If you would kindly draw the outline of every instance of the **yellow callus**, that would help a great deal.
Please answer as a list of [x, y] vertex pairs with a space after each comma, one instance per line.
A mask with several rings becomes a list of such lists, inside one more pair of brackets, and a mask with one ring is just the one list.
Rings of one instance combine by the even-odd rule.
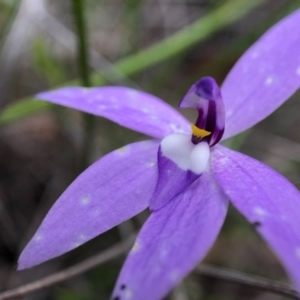
[[212, 133], [210, 132], [199, 128], [193, 124], [191, 124], [192, 131], [193, 135], [194, 136], [200, 139], [204, 139], [203, 138], [210, 135]]

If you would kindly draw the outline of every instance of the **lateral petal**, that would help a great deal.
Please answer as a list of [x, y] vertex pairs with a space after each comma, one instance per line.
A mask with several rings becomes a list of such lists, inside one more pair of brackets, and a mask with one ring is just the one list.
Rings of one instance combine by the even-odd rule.
[[31, 267], [69, 251], [137, 214], [146, 208], [154, 191], [157, 179], [157, 169], [156, 165], [158, 141], [144, 141], [125, 146], [108, 154], [96, 162], [87, 169], [67, 188], [48, 213], [33, 237], [20, 255], [18, 269], [23, 269]]
[[228, 202], [223, 193], [216, 183], [211, 172], [205, 172], [202, 176], [193, 183], [189, 188], [174, 199], [161, 209], [152, 213], [140, 232], [135, 244], [129, 254], [121, 272], [114, 291], [112, 299], [151, 300], [156, 300], [161, 299], [167, 294], [182, 280], [207, 253], [217, 237], [226, 215]]
[[275, 110], [292, 95], [300, 87], [300, 28], [299, 24], [300, 14], [300, 10], [297, 10], [275, 25], [260, 38], [239, 60], [235, 65], [227, 77], [222, 87], [222, 93], [226, 111], [225, 133], [223, 139], [233, 136], [249, 128], [265, 118]]
[[185, 132], [190, 133], [189, 122], [172, 107], [157, 97], [147, 93], [129, 88], [117, 86], [108, 86], [106, 87], [87, 88], [77, 87], [66, 87], [51, 91], [39, 93], [36, 97], [43, 100], [68, 107], [99, 116], [104, 117], [120, 125], [145, 134], [155, 138], [162, 138], [171, 133], [176, 132]]
[[269, 167], [249, 157], [238, 152], [233, 151], [221, 146], [217, 146], [212, 153], [213, 159], [213, 167], [216, 178], [225, 193], [234, 205], [257, 230], [277, 255], [300, 293], [300, 193], [286, 178], [279, 174]]

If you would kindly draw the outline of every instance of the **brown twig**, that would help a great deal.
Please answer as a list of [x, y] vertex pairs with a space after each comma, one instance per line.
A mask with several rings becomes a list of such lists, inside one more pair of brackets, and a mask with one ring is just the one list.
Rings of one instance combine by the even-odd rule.
[[85, 260], [84, 261], [64, 270], [36, 281], [11, 290], [9, 290], [0, 294], [0, 300], [5, 300], [23, 296], [40, 290], [53, 285], [64, 281], [73, 277], [81, 274], [96, 267], [109, 261], [125, 253], [129, 250], [133, 243], [135, 236], [131, 236], [129, 239], [121, 243], [119, 243], [111, 247], [97, 255]]
[[279, 282], [256, 276], [246, 274], [238, 271], [228, 270], [217, 267], [206, 265], [201, 265], [195, 270], [199, 275], [216, 278], [225, 281], [232, 283], [251, 287], [251, 288], [282, 295], [288, 297], [292, 299], [300, 299], [300, 297], [296, 290], [291, 287], [287, 284]]
[[[0, 294], [0, 300], [5, 300], [23, 296], [51, 286], [55, 284], [60, 283], [73, 277], [81, 274], [113, 259], [127, 252], [133, 243], [135, 236], [131, 236], [129, 239], [121, 243], [115, 245], [101, 253], [71, 267], [62, 271], [46, 277], [42, 279], [5, 292]], [[235, 284], [239, 284], [251, 287], [251, 288], [282, 295], [294, 299], [300, 299], [300, 298], [296, 291], [288, 285], [283, 283], [259, 277], [246, 274], [239, 272], [206, 265], [202, 265], [194, 271], [200, 275], [211, 277], [230, 282]]]

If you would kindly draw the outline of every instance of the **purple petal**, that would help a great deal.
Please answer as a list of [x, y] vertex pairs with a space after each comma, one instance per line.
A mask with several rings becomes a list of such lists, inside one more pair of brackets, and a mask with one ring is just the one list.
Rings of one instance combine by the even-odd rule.
[[214, 242], [224, 221], [227, 210], [227, 200], [214, 180], [213, 175], [209, 172], [205, 172], [202, 176], [193, 183], [190, 187], [161, 209], [153, 213], [143, 227], [124, 265], [116, 285], [113, 299], [150, 300], [155, 300], [162, 299], [177, 284], [183, 279], [206, 254]]
[[33, 266], [60, 255], [75, 248], [89, 240], [137, 214], [146, 208], [154, 191], [157, 179], [157, 169], [156, 165], [158, 144], [156, 141], [146, 141], [128, 145], [112, 152], [100, 159], [81, 174], [67, 189], [57, 201], [47, 215], [41, 225], [20, 256], [18, 269], [25, 269]]
[[150, 94], [140, 91], [125, 87], [101, 87], [93, 88], [67, 87], [56, 90], [41, 93], [36, 96], [37, 98], [65, 106], [89, 113], [107, 118], [123, 126], [156, 138], [162, 138], [167, 135], [174, 132], [185, 132], [190, 133], [190, 129], [188, 121], [169, 105], [160, 99]]
[[222, 87], [222, 93], [226, 110], [226, 124], [224, 138], [228, 138], [245, 130], [262, 120], [270, 114], [291, 96], [300, 87], [300, 28], [299, 24], [300, 14], [300, 10], [298, 10], [287, 17], [273, 27], [265, 34], [241, 57], [227, 77]]
[[249, 157], [221, 146], [217, 146], [213, 152], [213, 165], [216, 178], [226, 194], [236, 207], [258, 231], [267, 242], [277, 255], [299, 291], [300, 291], [300, 192], [293, 185], [282, 176], [269, 167]]

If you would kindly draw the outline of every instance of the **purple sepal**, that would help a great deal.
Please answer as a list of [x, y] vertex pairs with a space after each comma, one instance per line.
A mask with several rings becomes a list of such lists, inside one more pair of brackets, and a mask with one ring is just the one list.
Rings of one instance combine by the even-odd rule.
[[289, 98], [300, 87], [300, 28], [299, 24], [300, 16], [300, 8], [276, 24], [269, 30], [252, 46], [251, 46], [235, 65], [226, 78], [221, 88], [226, 110], [226, 128], [223, 139], [233, 136], [249, 128], [265, 118], [270, 114]]
[[198, 118], [195, 124], [198, 128], [211, 132], [211, 134], [203, 139], [203, 140], [208, 142], [210, 146], [215, 145], [221, 139], [224, 132], [225, 122], [225, 110], [220, 89], [218, 85], [215, 80], [211, 77], [203, 77], [192, 86], [184, 97], [181, 101], [179, 105], [180, 108], [194, 108], [198, 110]]
[[39, 93], [36, 97], [43, 100], [79, 110], [85, 112], [104, 117], [113, 121], [123, 126], [156, 138], [162, 138], [174, 132], [181, 132], [190, 133], [190, 127], [188, 121], [172, 107], [157, 97], [148, 93], [125, 87], [118, 87], [108, 86], [106, 87], [85, 88], [79, 87], [66, 87], [51, 91]]
[[135, 244], [129, 254], [120, 274], [116, 284], [112, 299], [116, 299], [123, 300], [127, 299], [134, 300], [159, 300], [164, 298], [199, 262], [207, 253], [214, 242], [224, 221], [227, 211], [227, 199], [214, 180], [213, 175], [209, 172], [204, 172], [202, 176], [187, 188], [184, 193], [180, 194], [160, 210], [153, 212], [144, 225], [138, 236]]
[[154, 141], [146, 141], [131, 144], [108, 154], [96, 162], [83, 172], [65, 191], [50, 210], [35, 234], [21, 254], [18, 263], [18, 269], [25, 269], [33, 266], [60, 255], [73, 249], [135, 215], [147, 208], [156, 186], [158, 172], [156, 166], [158, 142]]
[[212, 153], [213, 160], [212, 161], [215, 175], [217, 180], [225, 193], [235, 206], [255, 228], [262, 236], [278, 256], [298, 291], [300, 292], [300, 193], [286, 178], [279, 174], [269, 167], [247, 156], [218, 145], [214, 149]]
[[163, 155], [160, 146], [158, 152], [158, 179], [155, 191], [149, 205], [150, 211], [155, 211], [160, 209], [168, 203], [168, 202], [173, 200], [177, 195], [183, 191], [198, 178], [202, 175], [201, 174], [197, 174], [189, 170], [184, 170], [180, 168], [172, 161]]

